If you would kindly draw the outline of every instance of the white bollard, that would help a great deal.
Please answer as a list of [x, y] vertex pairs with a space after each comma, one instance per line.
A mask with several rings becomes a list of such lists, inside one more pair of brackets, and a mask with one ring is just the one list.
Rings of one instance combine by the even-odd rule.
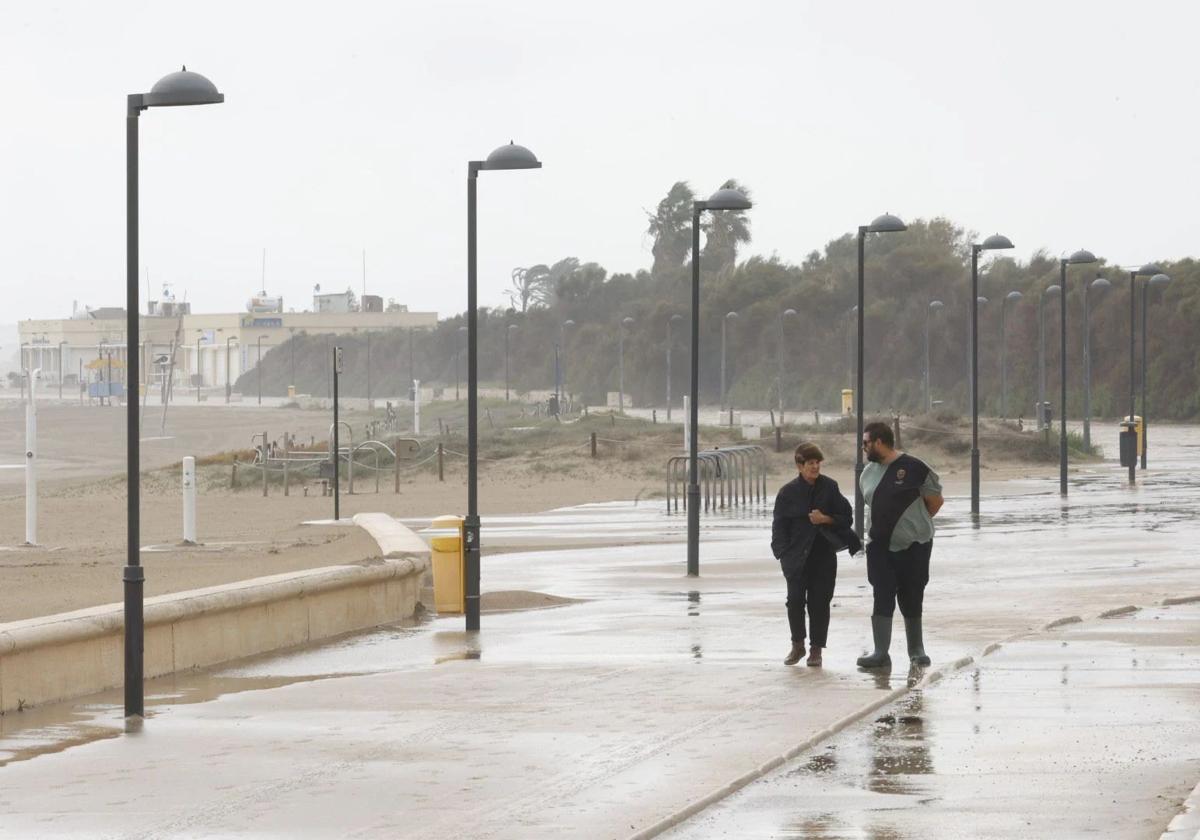
[[689, 396], [684, 394], [683, 401], [683, 423], [684, 445], [684, 450], [690, 453], [690, 419], [691, 415], [689, 409]]
[[413, 434], [420, 436], [420, 380], [413, 380]]
[[26, 503], [25, 514], [26, 546], [37, 546], [37, 475], [36, 470], [37, 430], [36, 387], [42, 370], [38, 368], [28, 372], [29, 384], [29, 400], [26, 406]]
[[197, 544], [196, 533], [196, 497], [195, 458], [191, 456], [183, 457], [182, 468], [183, 526], [183, 544], [193, 545]]

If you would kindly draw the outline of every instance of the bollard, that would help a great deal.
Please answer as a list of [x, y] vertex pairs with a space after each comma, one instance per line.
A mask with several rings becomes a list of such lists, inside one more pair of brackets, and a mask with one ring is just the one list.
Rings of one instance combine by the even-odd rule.
[[657, 409], [652, 409], [652, 424], [657, 424]]
[[896, 449], [900, 449], [902, 445], [901, 442], [901, 429], [900, 416], [896, 413], [893, 417], [893, 432], [895, 440], [895, 444], [894, 445]]
[[183, 458], [182, 467], [183, 526], [183, 543], [188, 546], [197, 544], [196, 531], [196, 493], [195, 460], [194, 456], [187, 456]]
[[773, 409], [769, 409], [770, 416], [770, 420], [772, 427], [776, 427], [775, 415]]
[[783, 451], [782, 438], [782, 431], [781, 427], [777, 426], [774, 428], [775, 436], [775, 451], [778, 453]]
[[728, 425], [731, 429], [734, 425], [734, 410], [732, 406], [730, 406], [728, 414]]
[[437, 448], [437, 464], [438, 478], [439, 482], [444, 481], [444, 448], [443, 444], [439, 442]]
[[814, 416], [814, 425], [820, 426], [820, 419], [819, 410], [814, 410], [813, 414]]
[[232, 465], [230, 489], [232, 490], [236, 489], [237, 483], [237, 464], [235, 460]]
[[592, 431], [590, 435], [590, 451], [592, 459], [597, 457], [597, 437], [596, 432]]

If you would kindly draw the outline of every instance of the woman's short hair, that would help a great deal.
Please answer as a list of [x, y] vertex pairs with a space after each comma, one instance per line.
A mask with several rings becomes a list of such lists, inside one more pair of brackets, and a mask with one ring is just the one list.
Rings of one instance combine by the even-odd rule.
[[796, 449], [794, 455], [796, 464], [802, 464], [811, 460], [824, 461], [824, 456], [822, 450], [814, 443], [807, 442], [799, 444]]

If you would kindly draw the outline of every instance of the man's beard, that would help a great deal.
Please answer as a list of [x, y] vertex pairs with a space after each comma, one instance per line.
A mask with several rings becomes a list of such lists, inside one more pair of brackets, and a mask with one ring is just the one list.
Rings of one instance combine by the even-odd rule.
[[873, 449], [867, 453], [867, 457], [870, 462], [876, 463], [880, 463], [882, 460], [881, 456]]

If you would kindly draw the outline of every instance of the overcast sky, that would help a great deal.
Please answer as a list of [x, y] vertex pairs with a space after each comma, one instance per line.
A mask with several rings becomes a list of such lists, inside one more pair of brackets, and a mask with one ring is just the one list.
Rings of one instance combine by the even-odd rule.
[[296, 310], [310, 307], [312, 287], [361, 290], [361, 251], [366, 250], [368, 292], [447, 316], [465, 306], [465, 163], [512, 139], [531, 148], [546, 164], [541, 171], [481, 173], [480, 192], [480, 301], [501, 305], [512, 267], [576, 256], [619, 273], [650, 266], [645, 215], [682, 178], [705, 194], [735, 176], [754, 193], [752, 252], [794, 260], [885, 210], [910, 218], [944, 215], [973, 230], [1008, 233], [1023, 259], [1039, 247], [1057, 253], [1085, 247], [1121, 265], [1200, 253], [1197, 31], [1200, 5], [1187, 2], [856, 2], [366, 2], [11, 2], [0, 12], [0, 78], [4, 78], [4, 127], [0, 134], [0, 280], [6, 293], [3, 320], [68, 316], [73, 298], [92, 306], [124, 304], [124, 100], [182, 64], [211, 78], [228, 97], [224, 105], [147, 111], [141, 119], [142, 258], [156, 294], [166, 280], [199, 311], [238, 311], [260, 286], [262, 251], [267, 250], [266, 288]]

